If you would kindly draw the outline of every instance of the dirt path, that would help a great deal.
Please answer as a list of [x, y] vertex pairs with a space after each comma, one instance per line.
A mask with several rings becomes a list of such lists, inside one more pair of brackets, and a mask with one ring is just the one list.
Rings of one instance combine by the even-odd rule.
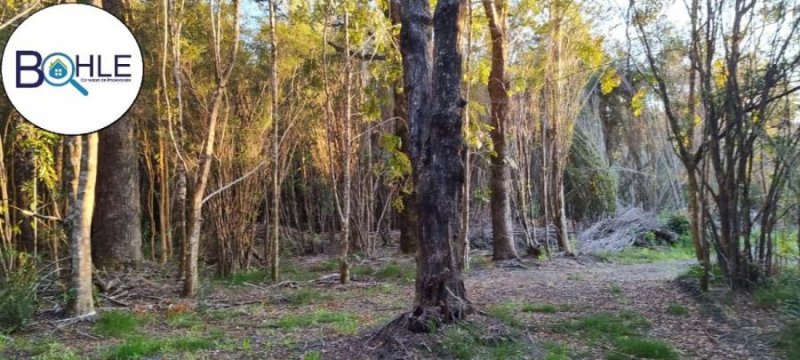
[[[535, 329], [534, 338], [562, 342], [588, 358], [602, 358], [603, 349], [593, 348], [574, 334], [561, 334], [550, 331], [553, 325], [568, 320], [599, 313], [634, 312], [643, 316], [652, 326], [647, 336], [664, 340], [673, 345], [681, 352], [682, 358], [703, 359], [771, 359], [778, 358], [769, 345], [770, 333], [775, 330], [773, 315], [751, 307], [746, 298], [721, 295], [725, 304], [708, 305], [698, 299], [691, 289], [683, 289], [675, 279], [691, 267], [693, 261], [668, 261], [644, 264], [624, 265], [588, 260], [577, 260], [561, 258], [540, 266], [533, 266], [528, 269], [514, 268], [497, 268], [477, 271], [467, 278], [467, 285], [472, 301], [481, 306], [516, 303], [553, 304], [568, 310], [550, 314], [521, 312], [517, 314], [525, 325]], [[683, 315], [670, 314], [669, 307], [686, 309], [687, 313]], [[722, 312], [722, 316], [714, 316], [716, 312]]]
[[[271, 285], [258, 276], [235, 282], [228, 280], [207, 281], [200, 300], [188, 302], [175, 296], [180, 283], [162, 276], [150, 278], [131, 284], [126, 297], [117, 298], [128, 306], [120, 306], [101, 297], [100, 309], [105, 312], [113, 310], [137, 314], [141, 324], [130, 334], [104, 335], [92, 322], [66, 326], [55, 321], [55, 314], [44, 311], [34, 324], [0, 344], [0, 358], [24, 359], [39, 355], [41, 359], [103, 359], [125, 347], [141, 346], [145, 352], [129, 358], [183, 359], [188, 358], [234, 359], [341, 359], [339, 348], [349, 346], [348, 358], [369, 358], [369, 353], [353, 345], [410, 307], [413, 300], [413, 259], [388, 253], [382, 258], [357, 262], [352, 284], [340, 285], [332, 275], [336, 264], [323, 257], [305, 258], [284, 272], [284, 278], [294, 280], [278, 286]], [[481, 310], [508, 317], [537, 344], [561, 346], [566, 354], [552, 359], [603, 359], [609, 355], [609, 346], [588, 339], [579, 332], [555, 330], [559, 325], [599, 314], [633, 314], [649, 323], [644, 337], [670, 343], [685, 359], [779, 359], [769, 346], [771, 335], [777, 328], [772, 314], [752, 307], [746, 298], [730, 296], [722, 290], [712, 293], [712, 306], [699, 299], [690, 287], [683, 287], [673, 279], [691, 267], [690, 261], [671, 261], [632, 265], [620, 265], [587, 258], [557, 258], [548, 262], [525, 261], [521, 264], [492, 264], [485, 255], [476, 255], [475, 266], [465, 276], [469, 299]], [[399, 358], [441, 358], [440, 339], [434, 339], [416, 346], [414, 355]], [[176, 339], [197, 338], [193, 349], [181, 349]], [[525, 307], [546, 306], [548, 311], [530, 311]], [[137, 342], [171, 345], [140, 346]], [[45, 357], [43, 350], [62, 356]], [[41, 309], [56, 308], [55, 304], [44, 304]], [[669, 308], [683, 309], [679, 315]], [[528, 353], [522, 358], [534, 358]]]

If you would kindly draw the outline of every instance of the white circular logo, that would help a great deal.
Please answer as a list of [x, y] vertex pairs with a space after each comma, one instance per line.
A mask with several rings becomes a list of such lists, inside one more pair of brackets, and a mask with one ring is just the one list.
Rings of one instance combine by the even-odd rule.
[[141, 86], [143, 74], [143, 62], [140, 48], [129, 29], [118, 19], [109, 13], [94, 6], [78, 4], [62, 4], [40, 10], [22, 22], [9, 38], [2, 56], [2, 82], [10, 102], [24, 118], [45, 130], [64, 135], [78, 135], [98, 131], [110, 125], [122, 117], [135, 101]]

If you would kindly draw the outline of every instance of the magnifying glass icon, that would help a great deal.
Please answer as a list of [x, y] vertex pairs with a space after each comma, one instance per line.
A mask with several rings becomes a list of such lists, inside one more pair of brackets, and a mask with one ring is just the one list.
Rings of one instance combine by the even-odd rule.
[[42, 72], [45, 81], [52, 86], [59, 87], [70, 84], [82, 94], [88, 97], [88, 91], [74, 79], [76, 69], [72, 59], [63, 53], [52, 53], [45, 58], [42, 64]]

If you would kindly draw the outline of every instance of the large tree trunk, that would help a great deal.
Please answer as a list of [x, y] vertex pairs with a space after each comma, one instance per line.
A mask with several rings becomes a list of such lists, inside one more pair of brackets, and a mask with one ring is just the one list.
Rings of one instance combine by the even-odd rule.
[[506, 18], [507, 10], [505, 0], [483, 0], [483, 5], [488, 19], [492, 43], [491, 47], [492, 61], [488, 84], [488, 90], [491, 103], [491, 119], [492, 129], [490, 133], [493, 142], [494, 154], [491, 158], [490, 179], [491, 198], [490, 200], [493, 236], [493, 260], [502, 260], [518, 257], [513, 236], [513, 225], [511, 216], [510, 195], [510, 180], [506, 158], [506, 146], [505, 125], [507, 121], [509, 97], [508, 90], [508, 81], [505, 75], [506, 41]]
[[[132, 118], [125, 116], [114, 124], [100, 132], [98, 152], [97, 201], [92, 230], [93, 259], [98, 267], [114, 268], [127, 263], [136, 263], [142, 260], [141, 208], [139, 196], [139, 168], [137, 144], [134, 134], [134, 124]], [[103, 0], [103, 8], [115, 16], [123, 20], [123, 3], [119, 0]]]
[[72, 264], [71, 279], [71, 295], [68, 305], [68, 313], [72, 316], [86, 316], [94, 313], [92, 282], [91, 236], [92, 217], [94, 208], [95, 188], [97, 171], [98, 139], [97, 133], [86, 135], [85, 146], [82, 145], [80, 137], [72, 137], [68, 140], [70, 149], [69, 168], [73, 179], [68, 190], [68, 199], [70, 203], [65, 225], [70, 242], [70, 255]]
[[433, 24], [436, 35], [432, 60], [430, 51], [431, 35], [431, 18], [428, 0], [408, 0], [403, 7], [401, 36], [405, 82], [412, 138], [412, 157], [419, 209], [420, 245], [417, 262], [416, 301], [409, 328], [413, 331], [428, 331], [437, 324], [456, 321], [464, 318], [469, 307], [458, 261], [453, 251], [460, 231], [460, 211], [464, 177], [463, 154], [465, 147], [461, 129], [465, 102], [461, 96], [462, 64], [459, 42], [460, 24], [466, 0], [439, 0]]
[[139, 173], [138, 156], [134, 134], [133, 123], [130, 118], [125, 117], [110, 127], [100, 131], [97, 188], [97, 201], [92, 230], [92, 238], [93, 258], [98, 267], [115, 268], [124, 264], [136, 263], [142, 260], [141, 208], [139, 198]]

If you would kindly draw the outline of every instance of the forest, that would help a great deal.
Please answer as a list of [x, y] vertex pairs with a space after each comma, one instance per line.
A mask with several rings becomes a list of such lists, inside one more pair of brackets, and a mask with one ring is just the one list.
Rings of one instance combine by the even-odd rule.
[[[141, 89], [132, 107], [114, 124], [91, 134], [62, 136], [34, 126], [14, 108], [5, 88], [0, 93], [0, 359], [800, 359], [800, 0], [81, 0], [122, 20], [140, 45], [144, 69]], [[0, 49], [24, 21], [42, 9], [69, 2], [60, 0], [4, 0], [0, 6]]]

